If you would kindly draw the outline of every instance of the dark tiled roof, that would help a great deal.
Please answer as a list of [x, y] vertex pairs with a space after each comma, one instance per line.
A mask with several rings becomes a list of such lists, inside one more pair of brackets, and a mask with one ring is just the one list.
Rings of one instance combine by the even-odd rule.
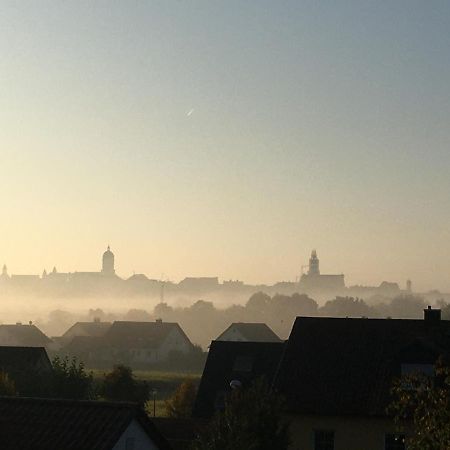
[[77, 335], [76, 332], [83, 332], [83, 335], [92, 336], [101, 336], [105, 334], [107, 330], [111, 327], [111, 322], [100, 322], [92, 321], [90, 322], [77, 322], [64, 333], [62, 337], [64, 338], [68, 336]]
[[189, 339], [181, 328], [178, 323], [160, 322], [159, 321], [151, 322], [117, 321], [115, 321], [104, 336], [105, 343], [116, 347], [144, 346], [149, 347], [159, 347], [170, 333], [176, 328], [185, 338], [190, 343]]
[[56, 400], [25, 398], [0, 397], [0, 447], [5, 450], [54, 450], [58, 449], [71, 450], [111, 450], [133, 419], [137, 420], [157, 446], [158, 449], [169, 450], [170, 446], [164, 438], [144, 413], [135, 404], [101, 402]]
[[315, 318], [298, 317], [291, 332], [274, 386], [287, 400], [288, 411], [295, 413], [341, 415], [345, 414], [368, 415], [384, 415], [386, 407], [390, 400], [390, 390], [393, 378], [401, 374], [401, 363], [434, 363], [439, 354], [445, 354], [450, 348], [450, 322], [442, 321], [433, 326], [422, 320]]
[[80, 355], [81, 353], [93, 351], [97, 350], [102, 347], [104, 341], [100, 335], [100, 337], [94, 336], [74, 336], [68, 343], [68, 344], [63, 347], [64, 351], [68, 352], [69, 354]]
[[231, 329], [235, 329], [241, 334], [249, 341], [254, 342], [281, 342], [280, 338], [264, 323], [244, 323], [238, 322], [230, 325], [216, 340], [220, 340], [225, 333]]
[[199, 387], [194, 407], [194, 417], [210, 417], [215, 412], [217, 397], [230, 391], [230, 382], [235, 379], [240, 381], [244, 386], [256, 379], [263, 376], [271, 383], [278, 367], [285, 344], [281, 342], [274, 343], [256, 342], [244, 342], [212, 341], [208, 356]]
[[52, 341], [45, 334], [34, 325], [0, 325], [0, 334], [5, 332], [12, 336], [17, 341], [18, 345], [25, 346], [29, 346], [38, 347], [48, 345]]

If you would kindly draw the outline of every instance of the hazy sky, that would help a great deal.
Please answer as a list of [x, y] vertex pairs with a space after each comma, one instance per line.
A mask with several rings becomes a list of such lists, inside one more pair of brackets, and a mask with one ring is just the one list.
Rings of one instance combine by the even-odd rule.
[[7, 262], [11, 273], [39, 273], [56, 265], [60, 271], [98, 270], [102, 251], [109, 243], [116, 254], [117, 273], [126, 276], [135, 271], [177, 280], [187, 276], [216, 276], [261, 283], [295, 279], [313, 247], [318, 250], [323, 272], [345, 272], [348, 284], [413, 280], [416, 288], [450, 290], [450, 1], [231, 1], [88, 1], [0, 0], [0, 178], [1, 182], [0, 263]]

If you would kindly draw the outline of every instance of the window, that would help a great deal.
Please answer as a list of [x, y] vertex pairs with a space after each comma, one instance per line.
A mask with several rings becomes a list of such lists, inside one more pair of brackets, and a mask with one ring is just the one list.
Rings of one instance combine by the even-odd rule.
[[334, 431], [316, 430], [314, 433], [314, 450], [334, 450]]
[[400, 434], [386, 434], [385, 437], [385, 450], [405, 450], [405, 436]]

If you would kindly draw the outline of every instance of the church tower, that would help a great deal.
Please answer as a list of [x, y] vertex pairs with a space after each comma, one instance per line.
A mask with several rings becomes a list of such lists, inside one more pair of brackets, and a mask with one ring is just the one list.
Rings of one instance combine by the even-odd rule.
[[316, 250], [312, 250], [311, 256], [309, 260], [309, 268], [308, 275], [320, 275], [319, 264], [319, 259], [318, 259]]
[[111, 251], [109, 246], [108, 246], [106, 251], [104, 252], [102, 260], [102, 274], [109, 276], [111, 276], [115, 275], [114, 260], [114, 255]]

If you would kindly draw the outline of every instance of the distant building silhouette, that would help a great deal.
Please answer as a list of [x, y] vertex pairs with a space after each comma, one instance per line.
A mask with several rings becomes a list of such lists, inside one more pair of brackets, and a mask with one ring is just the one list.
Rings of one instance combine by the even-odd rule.
[[109, 246], [108, 246], [106, 251], [104, 252], [102, 260], [102, 273], [105, 275], [111, 276], [115, 275], [114, 260], [114, 255], [111, 251]]
[[306, 274], [302, 274], [299, 283], [302, 290], [306, 292], [310, 291], [325, 290], [333, 290], [338, 292], [345, 289], [344, 274], [336, 275], [322, 275], [320, 272], [319, 261], [316, 250], [313, 250], [309, 262], [309, 269]]

